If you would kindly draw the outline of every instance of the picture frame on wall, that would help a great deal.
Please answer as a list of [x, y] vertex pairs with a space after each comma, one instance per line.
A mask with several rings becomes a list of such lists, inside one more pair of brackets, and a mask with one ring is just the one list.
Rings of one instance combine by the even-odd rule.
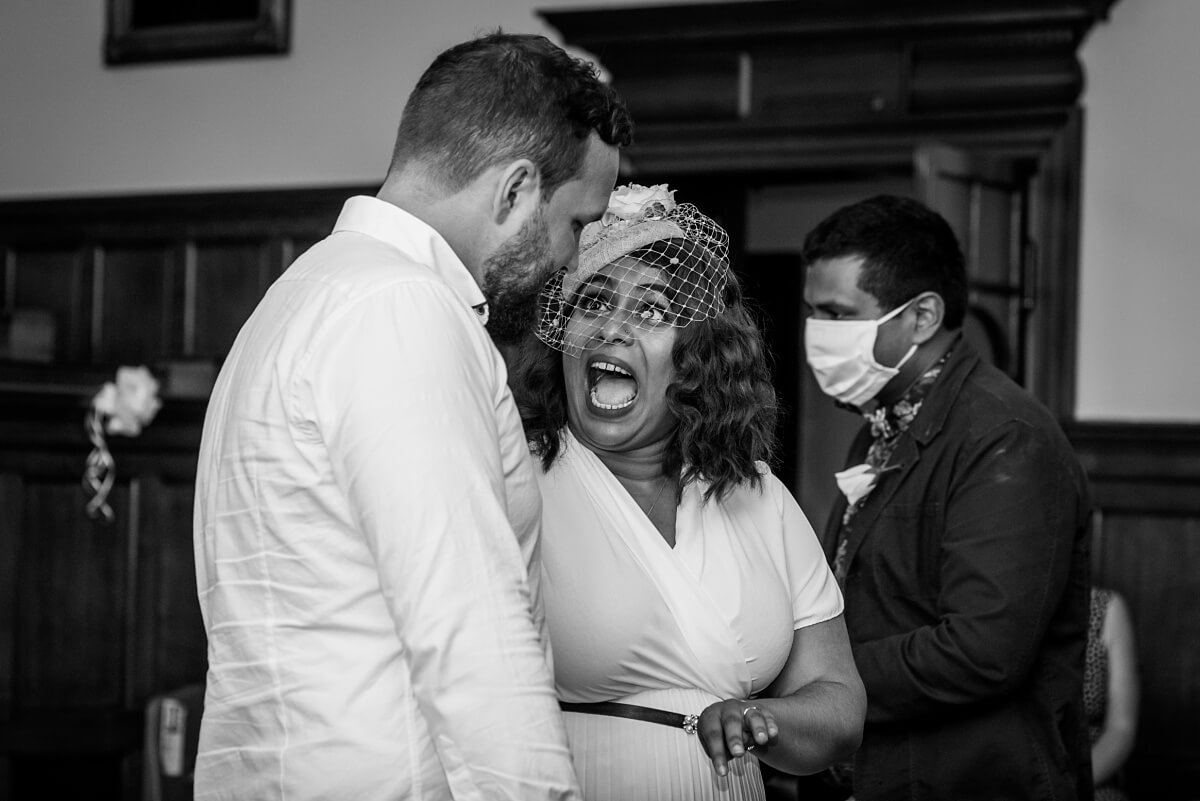
[[287, 53], [290, 46], [290, 0], [107, 0], [107, 31], [104, 52], [107, 65]]

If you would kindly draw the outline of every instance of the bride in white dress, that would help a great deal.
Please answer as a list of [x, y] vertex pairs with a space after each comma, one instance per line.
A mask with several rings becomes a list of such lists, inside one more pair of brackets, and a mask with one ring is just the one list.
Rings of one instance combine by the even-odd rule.
[[558, 688], [576, 768], [587, 801], [763, 799], [758, 760], [794, 774], [818, 771], [853, 752], [860, 739], [866, 700], [842, 623], [842, 599], [811, 526], [787, 490], [766, 468], [776, 409], [762, 342], [728, 267], [726, 235], [692, 205], [677, 206], [665, 187], [627, 187], [615, 191], [608, 215], [582, 232], [578, 271], [552, 280], [543, 296], [539, 341], [526, 344], [518, 359], [513, 383], [532, 448], [543, 464], [542, 586]]

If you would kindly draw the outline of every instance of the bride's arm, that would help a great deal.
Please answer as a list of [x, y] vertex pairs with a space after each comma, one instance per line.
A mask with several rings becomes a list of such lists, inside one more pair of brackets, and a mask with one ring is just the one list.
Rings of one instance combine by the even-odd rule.
[[790, 654], [780, 674], [762, 697], [749, 700], [731, 699], [710, 705], [701, 715], [696, 733], [719, 774], [726, 775], [729, 759], [742, 757], [750, 746], [761, 761], [794, 775], [815, 773], [852, 754], [860, 746], [866, 709], [866, 693], [853, 661], [844, 623], [841, 616], [795, 630]]

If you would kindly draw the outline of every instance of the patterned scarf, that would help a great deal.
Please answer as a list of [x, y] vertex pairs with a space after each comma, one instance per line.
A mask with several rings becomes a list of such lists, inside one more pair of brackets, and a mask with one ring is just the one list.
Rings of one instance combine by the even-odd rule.
[[878, 405], [873, 411], [862, 413], [870, 426], [872, 442], [868, 450], [865, 464], [873, 479], [861, 496], [848, 504], [842, 519], [839, 543], [834, 565], [834, 572], [839, 584], [843, 586], [847, 568], [845, 556], [853, 518], [875, 486], [875, 478], [887, 469], [887, 464], [898, 443], [901, 436], [910, 426], [917, 416], [932, 386], [940, 375], [953, 349], [952, 348], [918, 378], [893, 405]]

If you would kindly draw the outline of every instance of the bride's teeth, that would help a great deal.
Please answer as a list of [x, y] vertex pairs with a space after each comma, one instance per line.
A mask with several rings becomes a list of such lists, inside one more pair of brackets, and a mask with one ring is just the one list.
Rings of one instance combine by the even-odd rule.
[[596, 362], [591, 366], [595, 369], [598, 369], [604, 371], [612, 372], [620, 375], [632, 377], [632, 374], [626, 370], [622, 368], [612, 364], [604, 362]]

